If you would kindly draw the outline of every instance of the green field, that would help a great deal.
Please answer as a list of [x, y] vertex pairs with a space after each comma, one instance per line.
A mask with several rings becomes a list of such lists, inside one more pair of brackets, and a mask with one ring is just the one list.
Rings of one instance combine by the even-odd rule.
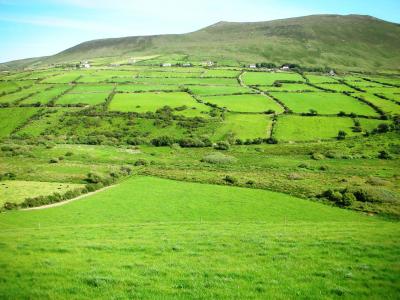
[[336, 114], [342, 111], [346, 113], [355, 113], [359, 115], [373, 116], [377, 116], [377, 114], [372, 107], [349, 96], [335, 93], [325, 93], [321, 92], [315, 93], [298, 93], [294, 94], [274, 92], [273, 95], [280, 100], [295, 113], [307, 113], [311, 108], [322, 114]]
[[359, 96], [371, 103], [375, 105], [381, 109], [386, 113], [393, 114], [400, 114], [400, 105], [392, 101], [380, 98], [373, 94], [367, 93], [355, 93], [356, 96]]
[[178, 91], [182, 89], [178, 86], [168, 85], [154, 85], [134, 84], [127, 84], [123, 85], [118, 85], [116, 89], [117, 92], [139, 92], [158, 91]]
[[112, 111], [133, 112], [131, 111], [140, 112], [154, 112], [162, 107], [167, 106], [174, 108], [186, 106], [187, 108], [183, 111], [188, 110], [193, 110], [197, 114], [201, 114], [202, 111], [208, 111], [208, 108], [204, 105], [199, 103], [192, 98], [189, 94], [185, 93], [158, 93], [148, 93], [126, 94], [116, 94], [110, 104], [109, 109]]
[[62, 96], [58, 99], [57, 98], [56, 104], [59, 105], [72, 105], [81, 104], [96, 105], [101, 104], [105, 102], [107, 97], [108, 97], [108, 93], [90, 93], [74, 94], [70, 93]]
[[246, 72], [243, 76], [243, 80], [245, 84], [250, 85], [272, 85], [274, 82], [279, 81], [286, 81], [301, 82], [305, 80], [300, 76], [301, 75], [295, 73], [275, 72], [267, 73], [269, 72]]
[[70, 93], [109, 93], [114, 89], [114, 85], [102, 85], [82, 84], [77, 84], [71, 91]]
[[96, 195], [59, 207], [39, 211], [15, 212], [0, 215], [2, 227], [0, 231], [2, 252], [0, 260], [2, 266], [0, 292], [5, 298], [114, 298], [245, 298], [335, 298], [339, 296], [357, 298], [397, 298], [398, 250], [396, 240], [400, 237], [397, 224], [299, 199], [282, 194], [258, 190], [198, 184], [140, 177], [130, 179], [117, 186]]
[[227, 113], [221, 125], [217, 127], [213, 135], [215, 140], [224, 140], [228, 138], [238, 138], [243, 140], [250, 139], [260, 138], [264, 138], [268, 137], [271, 124], [271, 119], [267, 116], [260, 114], [245, 114]]
[[276, 91], [295, 92], [303, 92], [316, 91], [320, 91], [320, 90], [312, 86], [304, 84], [297, 84], [283, 83], [285, 84], [281, 84], [281, 86], [265, 86], [261, 87], [261, 90], [266, 91]]
[[34, 115], [38, 110], [37, 108], [4, 108], [0, 110], [0, 138], [4, 138], [13, 132], [17, 127], [21, 125]]
[[0, 205], [2, 205], [6, 202], [19, 203], [23, 202], [26, 198], [40, 196], [45, 196], [50, 195], [54, 193], [64, 193], [70, 190], [79, 189], [84, 187], [84, 185], [80, 184], [65, 183], [34, 181], [23, 181], [14, 180], [10, 181], [0, 181]]
[[52, 88], [48, 89], [45, 90], [32, 96], [27, 98], [20, 103], [25, 104], [29, 104], [38, 103], [45, 104], [54, 99], [61, 94], [69, 89], [69, 87], [67, 86], [53, 86]]
[[247, 93], [251, 93], [254, 91], [250, 89], [245, 87], [237, 86], [190, 86], [189, 88], [192, 93], [200, 96], [215, 95], [234, 94]]
[[279, 140], [286, 141], [313, 141], [323, 139], [331, 139], [337, 137], [339, 130], [343, 130], [349, 135], [353, 135], [352, 128], [354, 124], [353, 120], [349, 118], [329, 117], [315, 117], [293, 116], [279, 116], [276, 127], [273, 135]]
[[269, 97], [262, 95], [246, 94], [241, 95], [219, 96], [212, 96], [202, 97], [202, 100], [206, 103], [211, 103], [216, 105], [221, 108], [225, 108], [230, 111], [237, 112], [265, 112], [269, 110], [272, 110], [278, 113], [283, 111], [283, 108]]

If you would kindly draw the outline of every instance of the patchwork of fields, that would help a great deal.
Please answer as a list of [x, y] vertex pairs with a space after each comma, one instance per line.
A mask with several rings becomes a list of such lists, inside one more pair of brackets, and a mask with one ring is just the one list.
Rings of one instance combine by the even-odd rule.
[[[1, 136], [6, 137], [11, 133], [29, 136], [45, 136], [50, 134], [65, 142], [72, 139], [76, 142], [83, 139], [79, 130], [66, 130], [61, 122], [80, 123], [88, 127], [96, 127], [97, 134], [110, 138], [110, 134], [122, 143], [136, 136], [136, 143], [149, 143], [156, 128], [160, 134], [167, 134], [174, 138], [206, 136], [214, 142], [224, 136], [234, 140], [253, 138], [267, 139], [272, 138], [284, 142], [306, 141], [335, 138], [339, 131], [345, 131], [350, 136], [358, 135], [351, 126], [355, 119], [370, 120], [368, 124], [379, 125], [380, 121], [400, 113], [399, 78], [351, 74], [335, 76], [313, 73], [276, 72], [247, 70], [236, 67], [227, 68], [205, 68], [196, 66], [183, 68], [176, 67], [166, 68], [151, 66], [125, 66], [120, 68], [98, 67], [87, 70], [36, 70], [2, 76], [0, 82], [1, 91], [0, 102], [4, 114], [17, 114], [22, 121], [3, 122]], [[105, 125], [105, 120], [109, 118], [117, 113], [122, 122], [110, 120], [130, 128], [115, 137], [114, 126]], [[96, 109], [97, 113], [85, 117], [76, 111], [78, 107]], [[265, 120], [263, 114], [274, 115], [274, 122], [266, 124], [255, 120]], [[240, 128], [250, 128], [249, 123], [256, 125], [249, 135]], [[229, 125], [234, 115], [241, 124]], [[363, 133], [375, 130], [370, 126], [363, 126]], [[326, 132], [319, 131], [315, 124], [323, 124]], [[38, 113], [31, 119], [34, 106]], [[52, 108], [53, 115], [49, 116], [46, 110]], [[295, 129], [289, 120], [295, 120]], [[165, 113], [171, 114], [166, 121]], [[161, 111], [164, 116], [160, 118]]]

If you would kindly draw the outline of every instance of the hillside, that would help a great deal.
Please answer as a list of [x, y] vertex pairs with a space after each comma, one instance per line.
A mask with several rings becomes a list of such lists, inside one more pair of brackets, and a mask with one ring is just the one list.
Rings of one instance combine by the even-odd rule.
[[291, 62], [307, 66], [327, 66], [340, 69], [391, 70], [400, 69], [400, 55], [398, 50], [400, 46], [400, 29], [399, 24], [391, 23], [368, 16], [352, 15], [345, 16], [335, 15], [315, 15], [303, 17], [262, 22], [246, 23], [220, 22], [195, 32], [178, 35], [165, 35], [130, 37], [97, 40], [85, 42], [49, 57], [26, 61], [26, 63], [16, 62], [1, 66], [14, 67], [29, 66], [33, 63], [49, 64], [76, 61], [104, 57], [123, 57], [155, 54], [159, 55], [178, 54], [187, 55], [187, 60], [194, 61], [209, 59], [220, 61], [234, 61], [241, 64], [266, 61], [280, 64]]

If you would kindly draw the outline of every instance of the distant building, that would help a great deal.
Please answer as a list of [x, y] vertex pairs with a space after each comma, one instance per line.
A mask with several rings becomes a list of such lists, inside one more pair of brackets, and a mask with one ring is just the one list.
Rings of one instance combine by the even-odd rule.
[[257, 67], [256, 64], [251, 64], [250, 63], [249, 68], [254, 69], [258, 68]]
[[186, 63], [182, 64], [182, 67], [190, 67], [193, 65], [190, 63]]
[[214, 62], [210, 61], [207, 61], [203, 63], [203, 66], [207, 66], [210, 67], [214, 66]]
[[336, 76], [336, 74], [334, 70], [330, 70], [329, 75], [332, 76]]
[[114, 63], [109, 66], [113, 67], [118, 67], [121, 65], [119, 64]]
[[80, 68], [90, 68], [91, 67], [88, 61], [81, 61], [80, 64]]
[[281, 70], [287, 71], [290, 70], [290, 67], [286, 65], [284, 66], [282, 66]]
[[170, 67], [173, 65], [170, 63], [164, 63], [163, 62], [162, 67]]

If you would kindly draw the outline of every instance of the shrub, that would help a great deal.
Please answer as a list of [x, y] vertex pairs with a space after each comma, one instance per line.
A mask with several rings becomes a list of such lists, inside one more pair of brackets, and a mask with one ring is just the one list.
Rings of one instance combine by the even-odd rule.
[[203, 162], [214, 164], [228, 164], [236, 162], [238, 160], [234, 157], [230, 156], [222, 154], [223, 153], [215, 152], [217, 153], [212, 153], [205, 156], [200, 160]]
[[337, 138], [339, 140], [344, 140], [346, 138], [347, 134], [345, 131], [340, 130], [338, 133]]
[[239, 181], [234, 177], [229, 175], [226, 175], [223, 179], [226, 183], [231, 184], [235, 184]]
[[373, 176], [369, 177], [366, 181], [366, 183], [367, 183], [374, 186], [384, 186], [388, 184], [388, 182], [387, 181], [377, 177], [371, 177]]
[[220, 150], [229, 150], [230, 146], [228, 142], [224, 141], [219, 141], [214, 147], [215, 149]]
[[149, 164], [147, 160], [143, 159], [139, 159], [135, 161], [134, 166], [147, 166]]
[[91, 184], [96, 184], [101, 182], [102, 181], [102, 177], [99, 175], [95, 173], [91, 172], [87, 174], [87, 179], [86, 177], [85, 181]]
[[267, 139], [266, 142], [268, 144], [278, 144], [278, 140], [276, 138], [272, 137], [271, 137]]
[[13, 210], [18, 208], [18, 205], [16, 203], [10, 202], [5, 202], [3, 206], [4, 209], [7, 210]]
[[291, 173], [287, 175], [287, 178], [290, 180], [302, 180], [303, 178], [300, 174], [296, 173]]
[[239, 139], [236, 139], [235, 142], [236, 145], [243, 145], [244, 141], [243, 143], [243, 140]]
[[380, 159], [386, 159], [384, 160], [392, 159], [391, 155], [387, 152], [387, 151], [383, 150], [379, 152], [378, 157]]
[[252, 186], [256, 183], [252, 180], [248, 180], [246, 183], [246, 185], [248, 185]]
[[73, 155], [73, 152], [69, 151], [64, 154], [66, 155], [64, 156], [69, 157]]
[[310, 169], [310, 165], [306, 163], [302, 163], [298, 165], [299, 168]]
[[58, 159], [56, 158], [51, 158], [49, 161], [49, 163], [58, 163]]
[[320, 160], [325, 159], [325, 156], [322, 154], [318, 152], [315, 152], [311, 154], [311, 158], [315, 160]]
[[151, 142], [154, 146], [158, 147], [165, 146], [171, 146], [175, 141], [174, 139], [168, 136], [160, 136], [162, 137], [155, 138], [151, 140]]

